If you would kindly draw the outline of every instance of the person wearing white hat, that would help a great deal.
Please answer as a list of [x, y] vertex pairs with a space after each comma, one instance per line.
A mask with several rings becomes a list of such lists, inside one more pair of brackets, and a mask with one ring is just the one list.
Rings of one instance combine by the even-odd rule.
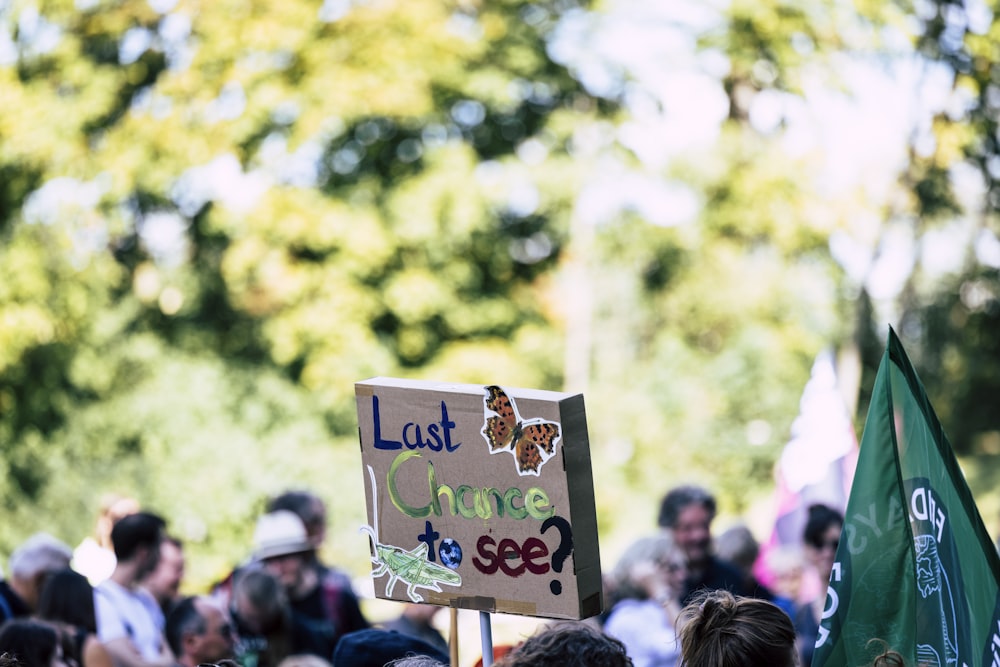
[[262, 515], [258, 520], [254, 533], [253, 560], [260, 563], [280, 580], [287, 594], [293, 611], [305, 619], [329, 646], [324, 656], [331, 657], [337, 642], [342, 635], [368, 627], [357, 598], [340, 577], [324, 577], [315, 565], [315, 543], [309, 538], [304, 524], [297, 514], [288, 510], [279, 510]]

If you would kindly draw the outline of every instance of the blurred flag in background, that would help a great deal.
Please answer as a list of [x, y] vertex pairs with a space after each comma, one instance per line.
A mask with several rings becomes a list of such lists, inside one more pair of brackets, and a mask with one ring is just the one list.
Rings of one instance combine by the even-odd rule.
[[[775, 521], [771, 536], [762, 546], [755, 570], [757, 578], [767, 586], [774, 585], [774, 574], [767, 568], [768, 554], [784, 545], [800, 545], [810, 504], [820, 503], [845, 511], [858, 456], [858, 442], [838, 381], [834, 353], [828, 349], [817, 356], [800, 402], [800, 411], [791, 428], [791, 436], [776, 466]], [[805, 599], [812, 599], [824, 583], [805, 577], [800, 595]]]

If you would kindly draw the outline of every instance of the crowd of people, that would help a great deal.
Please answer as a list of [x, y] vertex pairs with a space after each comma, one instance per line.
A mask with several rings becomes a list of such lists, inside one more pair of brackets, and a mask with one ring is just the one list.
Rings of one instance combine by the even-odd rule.
[[[95, 535], [74, 549], [44, 532], [31, 537], [11, 554], [7, 576], [0, 584], [0, 667], [196, 667], [203, 665], [246, 667], [360, 667], [448, 665], [449, 645], [432, 621], [440, 606], [404, 604], [398, 618], [373, 626], [366, 618], [347, 573], [319, 559], [326, 532], [326, 507], [316, 494], [293, 489], [272, 499], [256, 523], [251, 558], [210, 590], [196, 595], [183, 595], [184, 546], [159, 515], [143, 510], [133, 499], [117, 498], [105, 504]], [[717, 505], [711, 493], [695, 485], [671, 489], [662, 499], [657, 527], [630, 545], [606, 576], [604, 614], [586, 621], [553, 623], [496, 656], [497, 667], [564, 665], [659, 667], [717, 667], [729, 665], [809, 666], [826, 590], [809, 597], [800, 587], [803, 572], [810, 567], [823, 582], [829, 578], [844, 518], [834, 507], [812, 506], [800, 549], [784, 549], [768, 555], [774, 581], [767, 587], [753, 575], [760, 550], [749, 529], [739, 525], [714, 538], [711, 531]]]

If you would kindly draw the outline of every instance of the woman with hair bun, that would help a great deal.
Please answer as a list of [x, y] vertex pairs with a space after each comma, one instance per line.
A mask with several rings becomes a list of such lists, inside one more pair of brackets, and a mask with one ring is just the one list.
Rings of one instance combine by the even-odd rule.
[[681, 664], [685, 667], [799, 667], [799, 657], [795, 645], [795, 631], [787, 614], [774, 604], [760, 599], [738, 597], [725, 590], [709, 591], [683, 609], [678, 622], [681, 645]]

